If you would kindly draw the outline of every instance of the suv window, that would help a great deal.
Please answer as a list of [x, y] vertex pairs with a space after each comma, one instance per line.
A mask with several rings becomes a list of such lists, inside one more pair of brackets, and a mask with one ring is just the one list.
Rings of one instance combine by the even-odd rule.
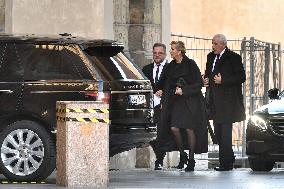
[[16, 45], [17, 44], [9, 43], [1, 43], [0, 46], [0, 81], [21, 81], [23, 80], [23, 76], [24, 70], [22, 62], [20, 61], [18, 49]]
[[85, 50], [92, 60], [94, 64], [94, 65], [101, 74], [99, 74], [107, 80], [112, 81], [110, 80], [127, 79], [144, 79], [143, 75], [140, 69], [135, 65], [121, 52], [117, 52], [117, 48], [116, 50], [115, 47], [103, 48], [96, 47], [92, 47]]
[[2, 63], [6, 65], [1, 67], [1, 73], [6, 73], [7, 78], [1, 74], [0, 79], [5, 81], [42, 80], [69, 79], [75, 80], [86, 79], [92, 79], [92, 75], [90, 74], [83, 61], [77, 54], [80, 53], [71, 45], [67, 46], [57, 45], [47, 45], [25, 44], [13, 44], [2, 44], [0, 48], [0, 56], [1, 54], [4, 58]]

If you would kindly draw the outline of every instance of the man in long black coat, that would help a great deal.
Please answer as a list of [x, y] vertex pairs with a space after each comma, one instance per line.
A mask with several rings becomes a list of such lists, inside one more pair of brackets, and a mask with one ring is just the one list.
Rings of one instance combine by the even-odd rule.
[[162, 72], [167, 63], [166, 56], [166, 47], [164, 44], [160, 43], [155, 43], [153, 46], [153, 63], [144, 66], [142, 70], [145, 75], [150, 81], [152, 85], [154, 96], [154, 105], [153, 103], [154, 111], [154, 122], [156, 123], [157, 127], [157, 139], [150, 142], [151, 145], [155, 153], [156, 157], [155, 166], [155, 170], [161, 170], [163, 165], [163, 160], [165, 156], [166, 152], [162, 150], [161, 149], [160, 145], [162, 141], [160, 140], [162, 136], [160, 121], [161, 107], [160, 102], [161, 98], [161, 94], [157, 93], [156, 85], [158, 82], [160, 78]]
[[241, 55], [235, 53], [227, 48], [227, 41], [225, 36], [221, 34], [216, 34], [212, 40], [212, 49], [214, 50], [207, 55], [207, 60], [206, 69], [203, 81], [208, 90], [207, 93], [209, 102], [210, 116], [213, 120], [215, 133], [219, 144], [219, 158], [220, 166], [214, 169], [218, 171], [223, 171], [232, 170], [235, 159], [232, 147], [232, 123], [245, 120], [245, 112], [243, 103], [242, 86], [246, 79], [245, 71], [243, 67]]

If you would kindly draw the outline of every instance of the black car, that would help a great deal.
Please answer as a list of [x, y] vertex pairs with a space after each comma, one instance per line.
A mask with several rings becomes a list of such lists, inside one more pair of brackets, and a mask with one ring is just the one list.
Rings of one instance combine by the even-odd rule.
[[152, 99], [152, 90], [150, 82], [138, 67], [124, 55], [122, 44], [109, 40], [93, 40], [73, 37], [68, 35], [42, 37], [31, 35], [1, 35], [0, 36], [0, 142], [1, 149], [0, 170], [9, 180], [26, 181], [43, 180], [55, 169], [56, 153], [56, 101], [100, 101], [109, 102], [110, 110], [110, 156], [142, 145], [153, 139], [156, 134], [153, 122], [153, 111], [151, 107]]
[[247, 125], [246, 136], [246, 153], [247, 153], [250, 166], [253, 171], [269, 171], [273, 169], [275, 162], [284, 162], [284, 94], [283, 90], [279, 95], [278, 89], [272, 89], [268, 91], [268, 95], [271, 100], [269, 104], [263, 106], [256, 110], [250, 118]]

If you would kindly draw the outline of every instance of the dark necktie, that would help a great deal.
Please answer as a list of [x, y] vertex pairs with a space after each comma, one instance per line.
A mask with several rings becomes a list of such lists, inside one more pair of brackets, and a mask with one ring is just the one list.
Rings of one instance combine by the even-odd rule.
[[220, 63], [220, 54], [217, 54], [217, 58], [215, 64], [215, 68], [218, 68]]
[[215, 62], [213, 66], [214, 66], [212, 70], [213, 73], [214, 69], [215, 71], [217, 67], [219, 62], [220, 62], [220, 54], [217, 54], [217, 57]]
[[159, 70], [160, 64], [156, 64], [157, 68], [156, 71], [155, 80], [154, 78], [154, 83], [157, 83], [159, 78], [158, 76], [159, 74]]

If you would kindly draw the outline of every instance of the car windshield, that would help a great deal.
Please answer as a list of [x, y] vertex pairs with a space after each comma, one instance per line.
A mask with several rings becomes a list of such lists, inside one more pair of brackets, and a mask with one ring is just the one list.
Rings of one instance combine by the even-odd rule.
[[123, 79], [127, 79], [144, 80], [145, 78], [140, 68], [129, 60], [123, 53], [118, 51], [113, 47], [93, 47], [85, 50], [85, 51], [89, 56], [91, 58], [94, 65], [102, 77], [109, 81]]

